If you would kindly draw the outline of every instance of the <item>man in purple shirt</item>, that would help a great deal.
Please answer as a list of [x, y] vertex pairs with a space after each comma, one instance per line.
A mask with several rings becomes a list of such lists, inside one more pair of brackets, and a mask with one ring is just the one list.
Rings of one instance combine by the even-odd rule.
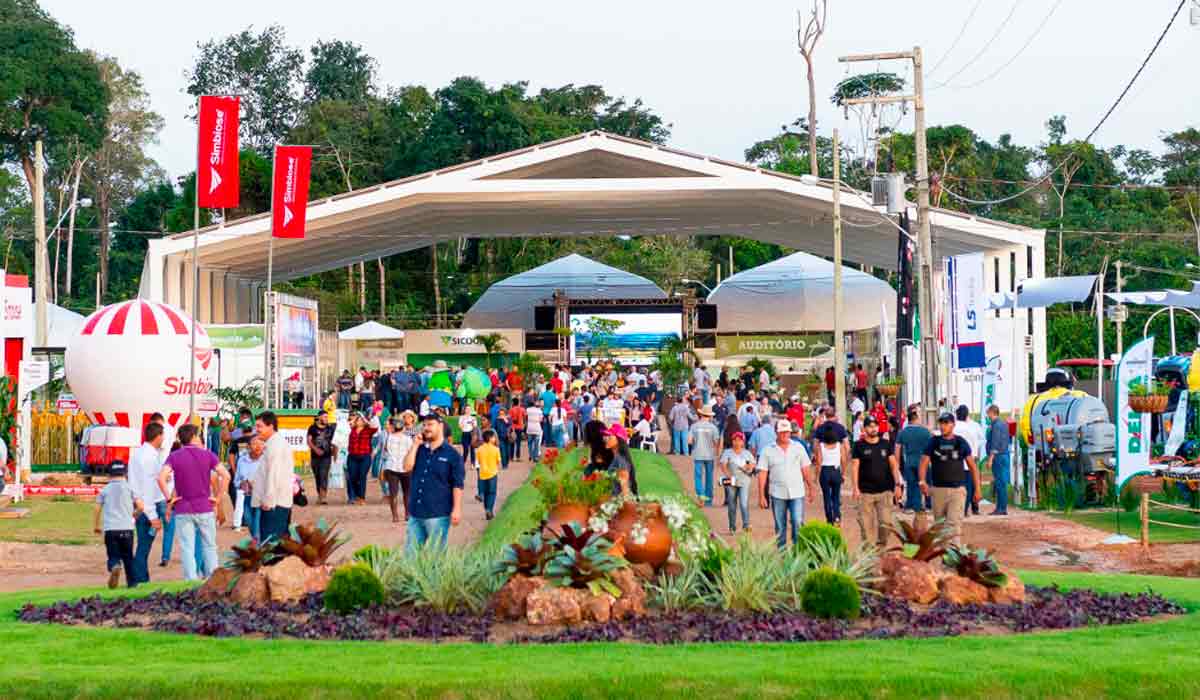
[[[196, 426], [189, 423], [179, 427], [178, 437], [182, 447], [169, 455], [156, 481], [164, 493], [169, 493], [168, 481], [174, 479], [173, 509], [182, 556], [184, 580], [198, 580], [212, 574], [217, 567], [216, 526], [225, 522], [220, 496], [226, 491], [231, 475], [214, 454], [203, 446]], [[203, 571], [197, 571], [196, 563], [190, 553], [195, 551], [195, 539], [199, 537], [203, 554]]]

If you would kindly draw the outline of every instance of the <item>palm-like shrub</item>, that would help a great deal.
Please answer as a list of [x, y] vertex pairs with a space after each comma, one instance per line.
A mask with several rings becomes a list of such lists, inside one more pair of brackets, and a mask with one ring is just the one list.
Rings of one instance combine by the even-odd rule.
[[922, 527], [919, 518], [910, 523], [897, 516], [893, 525], [889, 528], [898, 538], [902, 546], [912, 545], [917, 548], [911, 558], [918, 561], [932, 561], [942, 556], [953, 537], [953, 532], [944, 519], [938, 519], [928, 526]]
[[802, 608], [805, 613], [812, 616], [827, 619], [856, 619], [861, 613], [861, 596], [857, 584], [847, 575], [826, 567], [822, 567], [810, 573], [805, 579], [801, 592]]
[[331, 555], [348, 541], [350, 537], [338, 535], [336, 528], [337, 523], [327, 523], [323, 517], [315, 525], [307, 524], [291, 525], [287, 534], [282, 537], [276, 545], [281, 556], [295, 555], [311, 567], [321, 566], [327, 563]]
[[279, 555], [273, 544], [263, 544], [252, 538], [244, 538], [231, 547], [223, 566], [234, 571], [239, 574], [255, 572], [279, 558]]
[[347, 614], [374, 605], [382, 605], [385, 599], [385, 593], [383, 585], [371, 568], [361, 562], [342, 566], [335, 570], [324, 593], [324, 605], [326, 609], [341, 614]]
[[1007, 576], [1001, 569], [998, 563], [991, 554], [982, 548], [972, 549], [968, 547], [951, 546], [945, 555], [943, 561], [946, 566], [954, 570], [960, 575], [986, 587], [993, 588], [1003, 587], [1007, 582]]

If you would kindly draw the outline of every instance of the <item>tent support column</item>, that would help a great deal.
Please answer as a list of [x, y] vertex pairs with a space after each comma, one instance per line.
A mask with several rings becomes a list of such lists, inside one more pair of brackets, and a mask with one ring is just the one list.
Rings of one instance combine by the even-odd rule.
[[[833, 185], [832, 196], [833, 220], [834, 306], [833, 310], [834, 320], [835, 406], [837, 412], [840, 417], [846, 409], [846, 361], [844, 341], [842, 271], [842, 227], [840, 201], [840, 159], [838, 130], [834, 129], [832, 135]], [[844, 425], [849, 425], [849, 421], [845, 421]]]

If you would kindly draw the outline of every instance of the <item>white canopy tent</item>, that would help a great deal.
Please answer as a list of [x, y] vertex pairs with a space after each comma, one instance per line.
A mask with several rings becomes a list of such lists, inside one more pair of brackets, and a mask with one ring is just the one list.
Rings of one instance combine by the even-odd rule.
[[[65, 348], [69, 341], [79, 330], [84, 324], [85, 316], [51, 303], [47, 304], [48, 328], [45, 347], [52, 348]], [[36, 304], [32, 309], [35, 316], [34, 322], [36, 327]]]
[[[833, 330], [833, 287], [834, 265], [831, 261], [803, 252], [799, 252], [739, 273], [722, 281], [709, 295], [707, 301], [718, 306], [718, 332], [788, 332]], [[887, 319], [894, 319], [896, 310], [896, 291], [885, 281], [861, 271], [843, 265], [842, 278], [845, 303], [843, 324], [846, 331], [878, 329], [881, 322], [881, 305], [886, 309]]]
[[463, 325], [469, 328], [521, 328], [534, 331], [534, 307], [540, 304], [551, 304], [554, 290], [562, 290], [568, 297], [590, 299], [665, 299], [667, 294], [649, 279], [598, 262], [577, 254], [570, 254], [493, 284], [465, 314]]
[[337, 333], [340, 341], [358, 341], [391, 340], [404, 338], [404, 332], [372, 320]]
[[1028, 280], [1018, 285], [1016, 292], [993, 293], [988, 296], [988, 310], [1013, 309], [1015, 298], [1015, 307], [1024, 309], [1043, 308], [1059, 303], [1083, 302], [1095, 290], [1097, 275], [1081, 275]]

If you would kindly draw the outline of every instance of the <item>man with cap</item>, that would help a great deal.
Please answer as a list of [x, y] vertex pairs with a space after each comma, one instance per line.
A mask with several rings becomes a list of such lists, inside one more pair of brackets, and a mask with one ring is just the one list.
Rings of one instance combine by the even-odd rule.
[[720, 436], [718, 428], [711, 420], [714, 414], [713, 410], [706, 404], [697, 409], [698, 419], [690, 428], [687, 441], [689, 445], [694, 465], [694, 481], [697, 499], [706, 506], [713, 505], [713, 476], [716, 458], [720, 450]]
[[859, 501], [858, 520], [863, 543], [876, 543], [881, 551], [886, 549], [894, 504], [898, 502], [903, 492], [899, 466], [889, 441], [881, 437], [879, 422], [872, 414], [863, 419], [863, 435], [852, 448], [849, 472], [853, 489], [852, 497]]
[[[758, 467], [766, 473], [767, 491], [772, 509], [777, 546], [782, 549], [787, 545], [787, 533], [789, 518], [792, 544], [796, 544], [798, 531], [804, 520], [804, 500], [812, 501], [815, 493], [810, 459], [807, 451], [800, 442], [791, 440], [792, 427], [790, 420], [778, 420], [775, 427], [776, 441], [763, 449], [758, 459]], [[761, 505], [766, 508], [766, 498], [761, 498]]]
[[965, 480], [970, 477], [975, 487], [975, 499], [979, 497], [979, 473], [969, 443], [962, 437], [955, 434], [955, 416], [950, 413], [942, 413], [938, 420], [939, 433], [930, 440], [919, 466], [919, 486], [923, 494], [931, 497], [933, 519], [945, 519], [952, 532], [952, 544], [960, 544], [966, 499]]
[[445, 425], [437, 414], [422, 415], [421, 441], [415, 449], [410, 449], [405, 459], [405, 470], [412, 474], [409, 494], [406, 539], [406, 548], [412, 552], [431, 540], [442, 546], [446, 544], [450, 527], [461, 522], [461, 504], [465, 478], [465, 470], [462, 455], [445, 439]]

